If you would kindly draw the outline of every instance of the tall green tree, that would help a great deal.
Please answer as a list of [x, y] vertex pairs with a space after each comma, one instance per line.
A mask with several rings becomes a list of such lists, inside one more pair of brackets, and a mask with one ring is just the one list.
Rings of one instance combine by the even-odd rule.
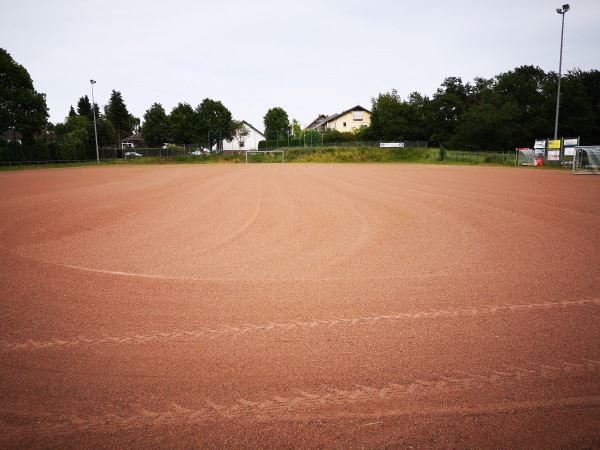
[[21, 65], [15, 62], [9, 53], [0, 47], [0, 132], [12, 128], [20, 130], [26, 140], [32, 139], [35, 134], [40, 132], [47, 126], [48, 110], [46, 103], [45, 94], [39, 93], [34, 89], [33, 82], [27, 70]]
[[472, 83], [468, 81], [465, 86], [467, 97], [467, 105], [469, 106], [486, 102], [488, 102], [493, 95], [494, 91], [493, 90], [496, 83], [494, 79], [487, 79], [479, 77], [475, 77]]
[[146, 112], [144, 115], [144, 123], [141, 129], [142, 140], [150, 147], [158, 147], [169, 141], [169, 119], [162, 105], [158, 103], [154, 103]]
[[497, 106], [513, 103], [513, 114], [512, 118], [513, 136], [515, 143], [520, 143], [516, 146], [529, 145], [537, 138], [550, 136], [553, 132], [554, 116], [555, 109], [552, 105], [556, 103], [556, 93], [552, 87], [556, 85], [540, 67], [528, 66], [522, 66], [496, 76], [496, 83], [493, 90], [498, 99]]
[[109, 102], [105, 107], [105, 115], [106, 117], [116, 130], [119, 147], [122, 139], [132, 134], [133, 122], [132, 117], [127, 108], [123, 100], [121, 93], [113, 89]]
[[[98, 142], [99, 147], [109, 147], [114, 144], [117, 139], [117, 135], [116, 131], [111, 123], [105, 117], [101, 116], [96, 118], [96, 127]], [[94, 143], [94, 150], [95, 148], [95, 141]]]
[[170, 126], [170, 136], [175, 144], [183, 145], [195, 143], [197, 141], [196, 132], [196, 116], [193, 107], [187, 103], [180, 103], [175, 107], [173, 108], [168, 118]]
[[372, 104], [370, 133], [374, 139], [389, 141], [403, 139], [404, 132], [406, 128], [406, 122], [404, 117], [402, 101], [396, 90], [392, 89], [389, 93], [380, 93], [377, 98], [372, 98]]
[[430, 107], [429, 109], [430, 99], [426, 96], [424, 96], [417, 92], [412, 92], [409, 96], [408, 101], [406, 102], [406, 119], [408, 127], [405, 134], [407, 140], [422, 141], [427, 141], [429, 138], [429, 123], [428, 125]]
[[290, 130], [289, 118], [287, 113], [282, 107], [275, 107], [268, 110], [263, 119], [265, 128], [265, 132], [267, 139], [276, 139], [289, 134]]
[[92, 148], [91, 143], [93, 139], [93, 134], [90, 134], [90, 122], [88, 118], [83, 116], [76, 115], [67, 117], [64, 124], [56, 124], [55, 129], [59, 142], [61, 145], [61, 158], [66, 159], [91, 159], [92, 155]]
[[86, 117], [93, 122], [94, 116], [91, 103], [87, 95], [85, 95], [79, 99], [77, 106], [77, 115]]
[[196, 133], [202, 140], [205, 135], [209, 141], [208, 144], [211, 149], [216, 145], [221, 145], [223, 141], [231, 142], [234, 138], [234, 133], [236, 126], [231, 113], [221, 102], [206, 98], [202, 102], [196, 109]]
[[467, 105], [467, 93], [460, 77], [448, 77], [444, 81], [433, 97], [430, 103], [430, 139], [436, 142], [443, 143], [447, 142], [455, 133], [459, 123], [459, 117], [465, 112]]
[[480, 103], [473, 106], [466, 111], [459, 119], [459, 123], [455, 133], [447, 143], [451, 147], [475, 151], [500, 151], [514, 148], [514, 125], [513, 118], [516, 112], [515, 103], [507, 102], [501, 105], [495, 105], [488, 103]]
[[600, 71], [596, 70], [586, 72], [579, 69], [567, 72], [561, 84], [561, 101], [558, 132], [559, 136], [568, 137], [582, 136], [582, 145], [592, 145], [600, 143]]

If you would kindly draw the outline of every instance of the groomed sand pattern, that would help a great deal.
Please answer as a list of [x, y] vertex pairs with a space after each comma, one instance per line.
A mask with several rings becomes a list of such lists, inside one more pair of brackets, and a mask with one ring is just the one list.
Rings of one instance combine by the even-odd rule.
[[258, 165], [93, 167], [0, 173], [0, 257], [2, 286], [0, 344], [0, 442], [5, 447], [334, 447], [593, 447], [600, 444], [600, 270], [600, 184], [595, 177], [574, 177], [567, 172], [520, 169], [402, 165]]

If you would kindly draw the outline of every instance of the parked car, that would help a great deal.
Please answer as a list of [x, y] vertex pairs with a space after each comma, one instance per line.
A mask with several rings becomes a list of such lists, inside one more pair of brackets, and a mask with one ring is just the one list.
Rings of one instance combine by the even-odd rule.
[[124, 155], [125, 158], [133, 158], [142, 157], [143, 155], [136, 152], [125, 152]]

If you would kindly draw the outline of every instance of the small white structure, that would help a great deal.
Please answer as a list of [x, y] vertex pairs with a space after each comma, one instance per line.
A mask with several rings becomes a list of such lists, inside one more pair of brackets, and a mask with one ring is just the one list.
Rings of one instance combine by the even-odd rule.
[[249, 151], [253, 151], [258, 149], [258, 144], [261, 140], [265, 140], [265, 135], [246, 121], [242, 121], [243, 125], [249, 133], [239, 140], [236, 136], [231, 142], [223, 141], [222, 144], [222, 148], [224, 153], [240, 152], [248, 150]]

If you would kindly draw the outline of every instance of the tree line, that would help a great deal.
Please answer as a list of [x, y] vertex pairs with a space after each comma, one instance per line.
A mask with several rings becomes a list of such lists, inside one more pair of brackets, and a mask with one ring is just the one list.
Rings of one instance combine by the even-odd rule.
[[[267, 139], [279, 145], [292, 135], [291, 145], [306, 145], [307, 139], [311, 142], [340, 143], [351, 141], [425, 141], [435, 146], [473, 151], [504, 151], [533, 145], [536, 139], [552, 138], [555, 126], [558, 74], [554, 72], [545, 72], [537, 66], [522, 66], [489, 79], [478, 77], [471, 82], [464, 83], [460, 77], [447, 77], [431, 98], [414, 91], [404, 101], [395, 89], [372, 98], [371, 123], [369, 127], [356, 129], [353, 133], [326, 129], [322, 134], [312, 130], [301, 130], [296, 119], [289, 123], [287, 113], [280, 108], [271, 108], [264, 117]], [[594, 145], [600, 143], [600, 70], [584, 71], [575, 69], [562, 76], [558, 131], [558, 137], [581, 137], [581, 145]]]
[[[555, 125], [558, 75], [533, 66], [522, 66], [490, 79], [475, 78], [473, 82], [463, 83], [459, 77], [446, 78], [431, 99], [414, 91], [403, 101], [395, 90], [380, 94], [372, 100], [371, 127], [358, 131], [363, 138], [387, 141], [402, 140], [420, 141], [425, 140], [448, 148], [489, 151], [504, 150], [533, 145], [535, 139], [553, 138]], [[592, 145], [600, 143], [600, 70], [585, 71], [574, 69], [562, 77], [558, 129], [558, 137], [581, 137], [581, 145]]]
[[[532, 145], [535, 139], [552, 137], [555, 117], [558, 75], [533, 66], [522, 66], [489, 79], [481, 78], [465, 83], [458, 77], [447, 77], [431, 98], [414, 91], [403, 100], [395, 89], [372, 98], [371, 125], [347, 134], [332, 129], [320, 134], [313, 130], [302, 130], [297, 120], [290, 121], [287, 112], [279, 107], [270, 108], [263, 118], [267, 140], [276, 140], [277, 145], [299, 143], [308, 139], [312, 142], [376, 141], [429, 141], [431, 145], [457, 149], [491, 151]], [[119, 91], [113, 90], [109, 100], [102, 110], [96, 104], [92, 105], [87, 95], [81, 97], [62, 123], [49, 124], [45, 94], [36, 92], [26, 69], [14, 61], [7, 51], [0, 48], [0, 132], [15, 128], [23, 134], [23, 146], [8, 142], [0, 137], [0, 159], [95, 159], [95, 132], [100, 147], [119, 147], [123, 139], [138, 131], [147, 146], [158, 147], [168, 143], [217, 148], [222, 141], [243, 140], [248, 131], [221, 102], [207, 98], [195, 108], [182, 101], [168, 113], [160, 103], [154, 103], [144, 114], [143, 121], [130, 114]], [[561, 83], [559, 137], [581, 137], [583, 144], [600, 144], [600, 70], [584, 71], [576, 69], [565, 73]]]
[[179, 103], [168, 115], [161, 104], [155, 103], [145, 112], [143, 125], [141, 129], [141, 137], [148, 147], [157, 147], [167, 143], [185, 146], [189, 144], [209, 149], [218, 148], [224, 140], [230, 142], [234, 139], [242, 140], [248, 133], [242, 122], [234, 120], [231, 112], [219, 101], [206, 98], [195, 108], [186, 102]]

